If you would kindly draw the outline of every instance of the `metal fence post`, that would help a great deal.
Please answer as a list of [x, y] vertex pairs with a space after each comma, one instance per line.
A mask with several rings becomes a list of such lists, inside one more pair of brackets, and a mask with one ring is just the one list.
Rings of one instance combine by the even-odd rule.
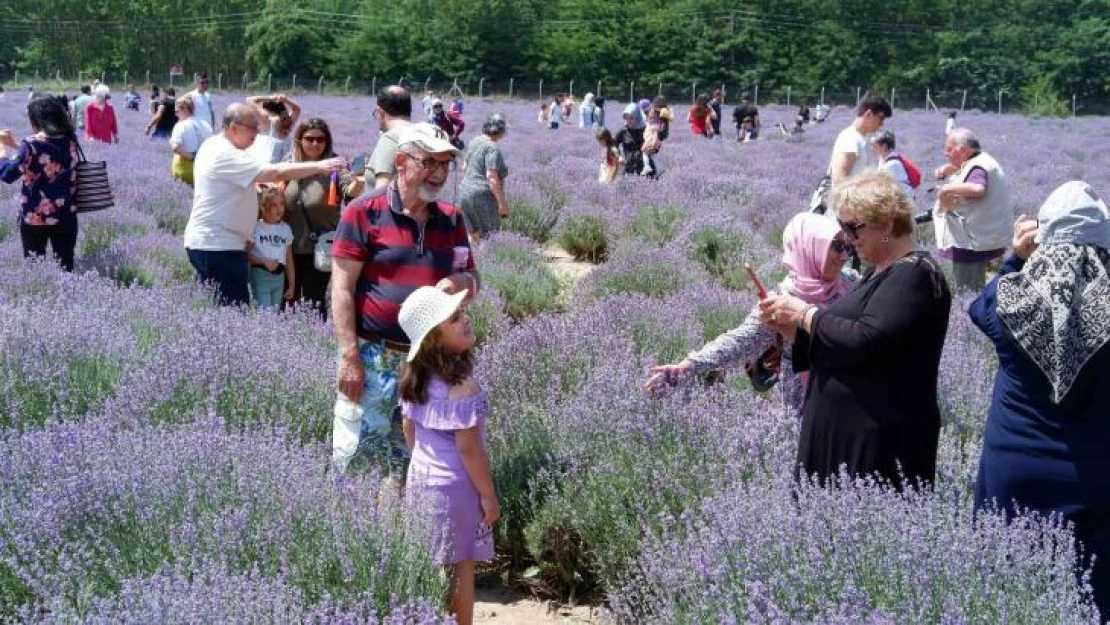
[[692, 81], [691, 98], [691, 102], [695, 102], [697, 97], [696, 92], [696, 86], [697, 82], [696, 81]]
[[569, 83], [568, 91], [570, 96], [573, 97], [574, 94], [573, 89], [574, 82], [572, 79]]
[[297, 75], [293, 73], [292, 80], [292, 85], [290, 91], [291, 94], [295, 93], [296, 87], [296, 81]]
[[485, 77], [481, 78], [479, 82], [478, 93], [478, 97], [481, 98], [483, 97], [484, 83]]
[[821, 87], [820, 98], [820, 104], [824, 105], [825, 101], [825, 87]]
[[759, 87], [757, 83], [753, 88], [753, 105], [758, 107], [759, 103]]
[[349, 93], [349, 88], [352, 76], [347, 76], [345, 81], [344, 88], [344, 93], [347, 94]]
[[267, 94], [272, 93], [272, 72], [270, 72], [269, 74], [268, 72], [267, 83]]
[[859, 104], [861, 100], [861, 87], [857, 86], [857, 99], [856, 106], [858, 107]]
[[895, 94], [896, 88], [892, 86], [891, 90], [890, 101], [889, 103], [892, 109], [895, 107]]
[[217, 91], [221, 91], [222, 89], [222, 72], [217, 73]]
[[963, 91], [960, 110], [961, 113], [964, 112], [966, 103], [967, 95], [967, 89], [963, 90]]
[[377, 78], [375, 75], [372, 79], [371, 89], [371, 93], [375, 93], [377, 92], [376, 87], [376, 82]]
[[508, 96], [511, 100], [513, 96], [513, 94], [514, 79], [510, 77], [509, 85], [509, 92]]
[[323, 89], [324, 77], [325, 76], [321, 75], [318, 80], [318, 94], [322, 94], [323, 93]]
[[1072, 99], [1072, 118], [1076, 117], [1077, 103], [1076, 96], [1077, 95], [1073, 94]]
[[595, 93], [598, 95], [601, 95], [601, 89], [602, 81], [598, 79], [597, 85], [597, 89]]
[[542, 77], [539, 81], [539, 99], [542, 103], [543, 99], [543, 89], [542, 91], [543, 84], [543, 80]]
[[630, 81], [630, 92], [629, 102], [633, 102], [635, 101], [634, 94], [634, 81]]
[[790, 106], [791, 96], [791, 88], [789, 85], [786, 89], [786, 106], [788, 107]]
[[1002, 99], [1003, 91], [1005, 90], [999, 90], [998, 95], [998, 114], [1001, 115], [1002, 113]]
[[664, 83], [660, 82], [658, 88], [658, 95], [662, 96], [663, 94], [663, 87]]

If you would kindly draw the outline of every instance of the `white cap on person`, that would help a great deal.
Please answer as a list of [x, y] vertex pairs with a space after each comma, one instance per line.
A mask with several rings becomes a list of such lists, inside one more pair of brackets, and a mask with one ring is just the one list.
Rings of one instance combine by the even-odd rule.
[[430, 332], [437, 326], [451, 317], [459, 307], [469, 292], [465, 289], [455, 294], [449, 294], [435, 287], [425, 286], [417, 289], [407, 297], [401, 307], [398, 318], [399, 324], [410, 340], [410, 348], [406, 358], [406, 362], [412, 362], [418, 353], [422, 343]]
[[398, 134], [398, 148], [403, 148], [407, 145], [413, 145], [430, 154], [443, 153], [450, 153], [457, 156], [462, 152], [451, 143], [446, 132], [437, 126], [424, 122], [406, 125]]

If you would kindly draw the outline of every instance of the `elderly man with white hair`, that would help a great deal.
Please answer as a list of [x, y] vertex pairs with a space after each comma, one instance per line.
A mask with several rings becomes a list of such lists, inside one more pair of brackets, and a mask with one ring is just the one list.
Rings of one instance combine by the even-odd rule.
[[1005, 172], [996, 160], [984, 151], [974, 133], [969, 128], [955, 128], [946, 138], [945, 155], [949, 162], [935, 171], [936, 178], [946, 180], [937, 190], [934, 218], [938, 256], [951, 262], [956, 289], [981, 291], [986, 281], [986, 269], [989, 262], [1002, 256], [1010, 242], [1014, 215]]
[[373, 462], [398, 481], [405, 476], [409, 455], [401, 427], [397, 382], [400, 366], [409, 348], [409, 339], [397, 321], [401, 305], [410, 293], [423, 286], [435, 286], [453, 294], [466, 289], [472, 298], [480, 286], [469, 244], [467, 228], [457, 208], [439, 199], [460, 152], [450, 141], [446, 132], [430, 123], [406, 124], [398, 134], [394, 163], [396, 171], [389, 183], [366, 194], [343, 209], [333, 246], [332, 317], [340, 353], [333, 425], [333, 465], [342, 472], [355, 460], [355, 468]]
[[223, 131], [203, 142], [195, 156], [193, 175], [194, 181], [194, 196], [192, 208], [184, 233], [184, 242], [188, 257], [200, 281], [214, 285], [220, 305], [246, 305], [249, 301], [247, 243], [253, 241], [254, 229], [258, 219], [258, 205], [256, 184], [295, 179], [337, 171], [346, 167], [346, 161], [338, 157], [314, 161], [265, 164], [247, 151], [259, 133], [260, 121], [253, 108], [241, 102], [228, 107], [223, 119]]

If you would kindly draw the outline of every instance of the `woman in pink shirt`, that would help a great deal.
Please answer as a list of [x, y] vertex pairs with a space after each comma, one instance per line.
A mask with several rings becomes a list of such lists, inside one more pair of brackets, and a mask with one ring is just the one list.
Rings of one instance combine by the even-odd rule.
[[108, 101], [109, 90], [107, 86], [101, 85], [95, 89], [95, 99], [87, 106], [85, 114], [85, 129], [87, 138], [108, 143], [119, 143], [117, 120], [113, 107]]

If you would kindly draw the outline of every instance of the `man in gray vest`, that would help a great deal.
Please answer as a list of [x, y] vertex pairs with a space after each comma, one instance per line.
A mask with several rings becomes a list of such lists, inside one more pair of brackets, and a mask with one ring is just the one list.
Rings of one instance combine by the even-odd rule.
[[934, 218], [938, 256], [951, 261], [956, 288], [978, 291], [985, 286], [987, 264], [1004, 253], [1012, 237], [1013, 210], [1005, 173], [996, 160], [981, 149], [980, 143], [971, 130], [966, 128], [956, 128], [946, 137], [945, 154], [949, 162], [935, 171], [936, 178], [946, 180], [937, 190]]

